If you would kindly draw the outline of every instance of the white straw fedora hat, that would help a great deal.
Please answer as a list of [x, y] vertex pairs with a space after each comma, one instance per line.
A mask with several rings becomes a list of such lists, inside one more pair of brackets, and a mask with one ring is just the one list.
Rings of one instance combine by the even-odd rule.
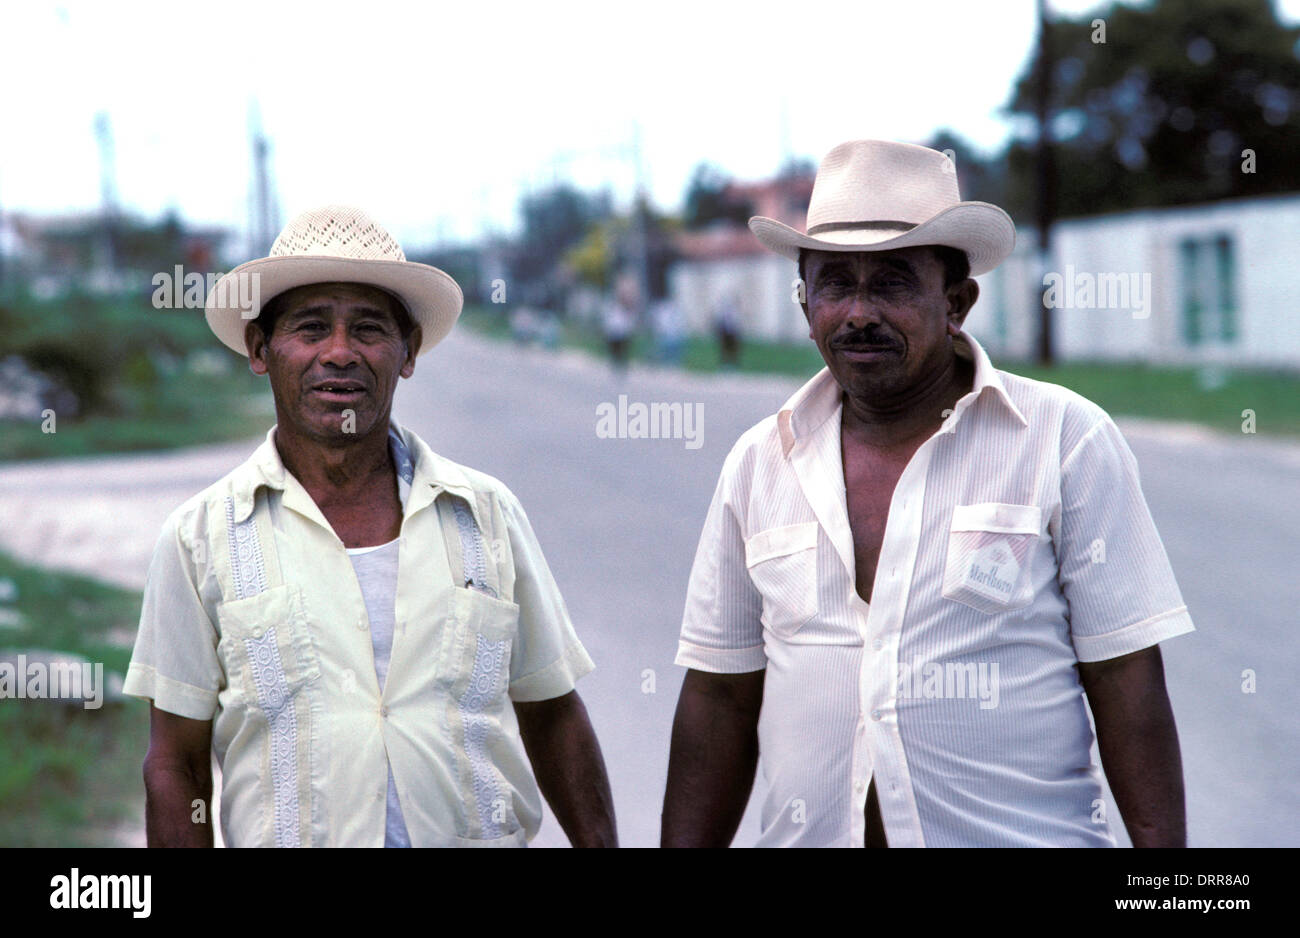
[[748, 226], [765, 246], [796, 261], [800, 249], [831, 251], [877, 251], [929, 244], [947, 245], [966, 252], [973, 276], [990, 271], [1005, 259], [1014, 248], [1015, 226], [1005, 211], [987, 202], [961, 201], [954, 164], [945, 154], [922, 146], [885, 141], [865, 140], [842, 143], [828, 154], [819, 167], [810, 200], [806, 235], [769, 217], [751, 217]]
[[[206, 319], [213, 332], [228, 347], [246, 356], [245, 326], [271, 298], [287, 290], [312, 283], [353, 282], [379, 287], [399, 297], [423, 335], [418, 354], [424, 354], [448, 334], [463, 308], [463, 293], [452, 277], [435, 267], [408, 261], [396, 240], [364, 212], [352, 207], [333, 205], [303, 213], [290, 222], [275, 241], [268, 257], [244, 263], [217, 281], [206, 298]], [[241, 286], [240, 278], [256, 277], [255, 291]], [[247, 302], [250, 294], [258, 301]]]

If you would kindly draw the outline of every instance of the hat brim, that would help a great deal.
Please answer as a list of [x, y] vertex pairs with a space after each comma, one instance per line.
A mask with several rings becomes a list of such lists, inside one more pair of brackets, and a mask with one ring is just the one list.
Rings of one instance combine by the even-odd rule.
[[315, 283], [350, 282], [379, 287], [399, 297], [423, 334], [417, 355], [422, 355], [445, 338], [458, 318], [463, 306], [463, 294], [458, 284], [446, 273], [432, 266], [407, 261], [350, 259], [321, 255], [294, 255], [258, 259], [241, 265], [220, 278], [208, 294], [205, 305], [205, 317], [214, 334], [229, 348], [246, 356], [245, 327], [272, 297], [291, 289]]
[[962, 202], [948, 208], [922, 223], [910, 228], [845, 228], [811, 236], [773, 219], [761, 216], [751, 218], [748, 226], [762, 244], [777, 253], [797, 261], [800, 249], [827, 251], [882, 251], [929, 244], [947, 245], [964, 251], [970, 263], [972, 277], [991, 271], [1011, 254], [1015, 245], [1015, 226], [1006, 212], [988, 202]]

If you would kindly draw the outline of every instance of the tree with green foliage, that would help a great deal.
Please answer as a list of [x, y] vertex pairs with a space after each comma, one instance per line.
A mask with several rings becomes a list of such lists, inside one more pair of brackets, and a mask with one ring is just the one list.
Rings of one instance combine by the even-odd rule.
[[612, 212], [608, 193], [588, 194], [565, 182], [546, 189], [528, 194], [521, 200], [522, 232], [514, 248], [510, 253], [509, 264], [512, 276], [525, 286], [548, 283], [554, 279], [561, 261], [569, 251], [583, 240], [592, 225], [610, 217]]
[[[1050, 20], [1052, 133], [1056, 146], [1059, 215], [1072, 216], [1151, 206], [1165, 206], [1300, 190], [1300, 29], [1281, 24], [1270, 0], [1160, 0], [1145, 6], [1115, 5], [1104, 11]], [[1034, 140], [1014, 142], [1007, 152], [1008, 208], [1020, 218], [1032, 218], [1034, 191]], [[1008, 109], [1015, 114], [1033, 117], [1037, 52], [1018, 80]]]
[[686, 230], [699, 230], [719, 221], [727, 221], [743, 225], [754, 212], [753, 207], [747, 199], [737, 198], [730, 190], [732, 179], [726, 173], [709, 163], [699, 163], [694, 170], [686, 194], [683, 221]]

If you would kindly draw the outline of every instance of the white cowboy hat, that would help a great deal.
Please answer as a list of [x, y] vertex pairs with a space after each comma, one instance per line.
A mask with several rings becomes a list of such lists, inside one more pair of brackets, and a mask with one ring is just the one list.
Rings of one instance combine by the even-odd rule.
[[750, 219], [749, 228], [766, 247], [796, 261], [800, 249], [827, 251], [876, 251], [931, 244], [947, 245], [966, 252], [973, 276], [992, 270], [1014, 250], [1015, 226], [1005, 211], [987, 202], [961, 201], [954, 164], [944, 153], [916, 145], [884, 141], [867, 140], [846, 142], [834, 148], [821, 163], [814, 184], [807, 215], [806, 235], [771, 218], [757, 216]]
[[[464, 297], [458, 284], [448, 274], [432, 266], [407, 261], [398, 242], [364, 212], [352, 207], [332, 205], [303, 213], [290, 222], [275, 241], [268, 257], [244, 263], [221, 278], [207, 295], [205, 317], [211, 329], [226, 346], [246, 356], [245, 326], [272, 297], [296, 287], [323, 282], [351, 282], [377, 286], [397, 296], [404, 304], [414, 323], [422, 329], [422, 341], [417, 354], [424, 354], [447, 335], [461, 312]], [[242, 287], [240, 278], [256, 277], [256, 290]], [[250, 294], [258, 299], [249, 303]]]

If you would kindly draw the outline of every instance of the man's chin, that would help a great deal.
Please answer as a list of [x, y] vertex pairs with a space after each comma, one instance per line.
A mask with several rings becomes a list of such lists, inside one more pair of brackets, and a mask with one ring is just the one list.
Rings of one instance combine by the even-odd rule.
[[370, 412], [356, 412], [349, 409], [342, 410], [304, 415], [299, 424], [311, 437], [323, 443], [343, 443], [363, 437], [373, 430], [377, 416]]
[[856, 395], [886, 393], [897, 387], [902, 377], [901, 359], [895, 355], [876, 360], [864, 361], [849, 361], [838, 357], [829, 365], [829, 369], [842, 389], [847, 393]]

